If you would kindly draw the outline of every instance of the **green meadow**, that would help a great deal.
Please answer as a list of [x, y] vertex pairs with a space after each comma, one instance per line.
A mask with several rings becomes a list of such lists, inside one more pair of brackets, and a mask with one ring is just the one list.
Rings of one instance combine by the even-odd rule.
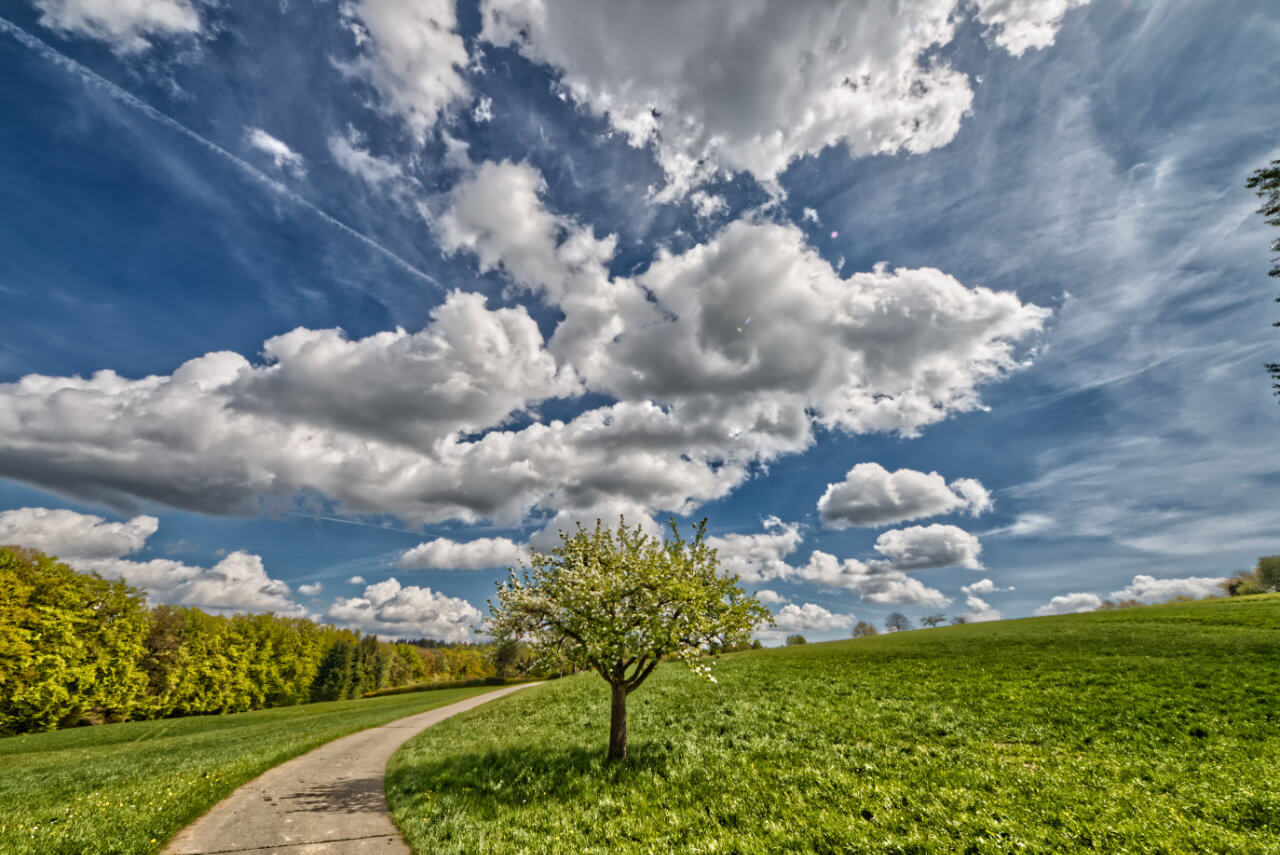
[[446, 721], [411, 740], [392, 760], [387, 791], [397, 823], [417, 853], [819, 853], [1191, 852], [1280, 853], [1280, 594], [1155, 607], [944, 628], [725, 656], [714, 667], [717, 684], [701, 681], [677, 663], [665, 664], [630, 699], [630, 756], [624, 764], [605, 764], [608, 711], [606, 685], [593, 674], [564, 678]]
[[218, 716], [199, 716], [86, 727], [0, 739], [0, 851], [6, 855], [21, 853], [93, 855], [100, 853], [148, 853], [158, 851], [170, 837], [240, 785], [273, 766], [337, 737], [489, 691], [486, 687], [448, 689], [361, 700], [329, 702]]

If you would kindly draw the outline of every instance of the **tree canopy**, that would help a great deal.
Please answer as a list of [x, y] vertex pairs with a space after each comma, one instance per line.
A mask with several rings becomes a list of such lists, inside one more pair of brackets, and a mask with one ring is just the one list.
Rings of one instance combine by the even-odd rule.
[[671, 536], [661, 539], [645, 534], [640, 526], [630, 530], [622, 520], [615, 532], [598, 520], [593, 531], [579, 525], [575, 533], [560, 532], [562, 543], [549, 552], [532, 552], [531, 567], [511, 570], [506, 581], [498, 583], [497, 602], [490, 601], [489, 632], [500, 641], [519, 639], [531, 644], [535, 656], [597, 673], [610, 685], [612, 698], [609, 759], [623, 759], [626, 753], [626, 696], [639, 687], [663, 658], [679, 658], [694, 672], [714, 682], [710, 668], [699, 659], [708, 648], [745, 644], [756, 626], [770, 617], [767, 609], [738, 586], [736, 576], [722, 573], [715, 551], [705, 543], [706, 519], [697, 524], [693, 541], [684, 539], [674, 521], [670, 522]]
[[495, 672], [483, 649], [474, 647], [426, 649], [402, 643], [392, 644], [348, 630], [269, 614], [220, 616], [193, 607], [148, 606], [143, 592], [120, 581], [81, 572], [34, 549], [0, 545], [0, 735], [91, 723], [246, 710], [305, 702], [359, 697], [363, 693], [436, 681], [487, 677]]
[[[1253, 190], [1257, 196], [1263, 199], [1263, 205], [1256, 211], [1263, 216], [1267, 225], [1280, 226], [1280, 160], [1275, 160], [1267, 167], [1257, 169], [1246, 181], [1246, 187]], [[1280, 397], [1280, 363], [1264, 363], [1272, 382], [1273, 392]], [[1271, 277], [1280, 277], [1280, 238], [1276, 238], [1271, 245], [1272, 251], [1279, 254], [1273, 258], [1274, 266], [1268, 271]], [[1280, 322], [1276, 322], [1272, 325], [1280, 328]], [[1275, 300], [1280, 303], [1280, 296]]]
[[899, 612], [894, 612], [886, 617], [885, 625], [888, 630], [896, 632], [901, 631], [910, 630], [913, 624], [910, 619], [906, 615]]

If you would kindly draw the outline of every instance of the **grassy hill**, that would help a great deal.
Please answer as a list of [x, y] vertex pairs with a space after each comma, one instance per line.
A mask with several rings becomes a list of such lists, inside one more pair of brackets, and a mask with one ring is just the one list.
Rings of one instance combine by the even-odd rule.
[[604, 765], [608, 712], [605, 684], [592, 674], [571, 677], [447, 721], [412, 740], [392, 761], [388, 792], [397, 822], [418, 853], [615, 852], [1029, 852], [1093, 850], [1109, 852], [1280, 852], [1280, 594], [1119, 611], [962, 626], [727, 656], [715, 666], [719, 685], [700, 682], [678, 664], [664, 665], [630, 700], [631, 756], [625, 765]]
[[371, 699], [321, 703], [220, 716], [201, 716], [88, 727], [0, 739], [0, 852], [78, 855], [155, 852], [182, 827], [199, 816], [241, 784], [277, 764], [337, 737], [460, 700], [490, 689], [481, 687], [447, 689]]

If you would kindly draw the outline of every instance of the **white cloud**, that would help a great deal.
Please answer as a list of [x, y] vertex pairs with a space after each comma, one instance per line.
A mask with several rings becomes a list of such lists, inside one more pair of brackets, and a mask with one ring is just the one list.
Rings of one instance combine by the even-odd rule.
[[349, 627], [388, 638], [408, 638], [427, 637], [456, 642], [475, 639], [474, 629], [482, 617], [481, 613], [467, 601], [417, 586], [403, 586], [393, 577], [382, 582], [366, 587], [361, 598], [337, 598], [326, 612], [326, 617]]
[[977, 537], [955, 526], [935, 524], [887, 531], [877, 538], [875, 549], [889, 558], [895, 568], [905, 570], [957, 566], [973, 570], [983, 569], [979, 557], [981, 545]]
[[468, 96], [468, 87], [460, 72], [468, 63], [466, 47], [456, 30], [456, 10], [453, 0], [351, 0], [341, 6], [344, 19], [363, 52], [351, 70], [368, 80], [378, 93], [384, 110], [399, 117], [418, 140], [423, 140], [447, 107]]
[[320, 593], [323, 589], [323, 584], [318, 582], [310, 584], [302, 584], [298, 586], [299, 593], [305, 596], [314, 596]]
[[770, 589], [762, 589], [754, 592], [754, 595], [760, 602], [771, 605], [779, 605], [786, 604], [790, 602], [788, 598]]
[[1000, 592], [1006, 592], [1016, 590], [1012, 586], [1005, 588], [999, 588], [990, 578], [985, 578], [976, 582], [961, 587], [962, 592], [967, 595], [982, 595]]
[[938, 270], [876, 270], [843, 278], [809, 246], [797, 227], [739, 219], [704, 243], [678, 255], [662, 251], [647, 271], [634, 279], [611, 279], [606, 268], [617, 242], [546, 210], [539, 197], [545, 185], [529, 165], [505, 163], [484, 163], [455, 187], [434, 226], [445, 250], [473, 252], [482, 270], [500, 269], [514, 282], [536, 292], [566, 315], [548, 344], [553, 355], [574, 366], [590, 388], [627, 400], [655, 400], [686, 414], [721, 413], [746, 427], [755, 452], [767, 456], [804, 449], [811, 440], [807, 410], [825, 427], [851, 432], [894, 431], [910, 436], [951, 413], [979, 408], [978, 385], [1001, 378], [1021, 365], [1014, 355], [1016, 344], [1040, 330], [1049, 312], [1020, 302], [1014, 294], [967, 288]]
[[964, 510], [975, 516], [993, 507], [990, 494], [979, 481], [972, 479], [959, 479], [948, 485], [937, 472], [923, 473], [908, 469], [900, 469], [892, 473], [875, 462], [856, 464], [846, 475], [842, 482], [829, 483], [817, 506], [823, 522], [833, 528], [884, 525]]
[[374, 155], [364, 147], [364, 141], [354, 128], [349, 127], [344, 135], [331, 135], [328, 140], [328, 147], [331, 155], [338, 166], [348, 173], [359, 178], [367, 185], [375, 189], [398, 189], [414, 182], [405, 173], [401, 165], [387, 158]]
[[63, 509], [23, 508], [0, 512], [0, 542], [28, 546], [56, 555], [74, 569], [117, 579], [145, 589], [151, 602], [196, 606], [217, 613], [272, 611], [298, 617], [304, 610], [290, 599], [288, 584], [267, 576], [261, 557], [240, 550], [231, 553], [209, 569], [167, 559], [134, 561], [123, 557], [141, 551], [160, 525], [155, 517], [140, 515], [125, 522], [107, 522], [104, 518]]
[[1135, 599], [1150, 603], [1162, 602], [1177, 597], [1203, 598], [1222, 595], [1221, 584], [1226, 581], [1225, 577], [1207, 577], [1157, 578], [1150, 575], [1140, 574], [1134, 576], [1130, 584], [1123, 589], [1110, 593], [1112, 599]]
[[984, 622], [1001, 620], [1002, 616], [1000, 611], [992, 607], [985, 601], [976, 595], [971, 594], [965, 598], [968, 611], [963, 616], [970, 622]]
[[862, 599], [870, 602], [939, 607], [947, 606], [952, 601], [939, 590], [927, 586], [884, 561], [863, 562], [852, 558], [841, 560], [826, 552], [815, 550], [805, 565], [791, 569], [790, 575], [802, 580], [830, 588], [842, 588], [857, 591]]
[[32, 0], [40, 13], [40, 24], [56, 31], [83, 36], [105, 42], [118, 54], [139, 53], [151, 46], [151, 38], [190, 35], [200, 32], [201, 20], [191, 0]]
[[988, 27], [989, 32], [995, 43], [1015, 56], [1020, 56], [1027, 50], [1033, 48], [1045, 48], [1052, 44], [1066, 14], [1071, 9], [1088, 4], [1090, 0], [975, 0], [978, 20]]
[[350, 577], [346, 580], [347, 584], [356, 585], [363, 585], [367, 583], [364, 577], [357, 575], [355, 575]]
[[709, 218], [716, 214], [726, 210], [728, 206], [724, 197], [698, 190], [690, 194], [689, 199], [697, 216], [704, 219]]
[[[140, 498], [207, 513], [245, 513], [310, 492], [333, 499], [343, 513], [392, 513], [412, 524], [490, 519], [505, 525], [550, 516], [549, 537], [557, 523], [622, 508], [637, 520], [661, 512], [685, 513], [732, 491], [758, 464], [811, 446], [814, 423], [851, 433], [892, 429], [908, 436], [950, 414], [980, 407], [978, 387], [1018, 367], [1016, 343], [1040, 328], [1046, 313], [1010, 294], [968, 288], [936, 270], [883, 270], [842, 278], [807, 246], [795, 227], [738, 221], [707, 243], [679, 255], [663, 253], [638, 280], [608, 276], [615, 243], [546, 210], [538, 196], [542, 179], [530, 167], [508, 163], [482, 165], [460, 182], [433, 223], [446, 250], [471, 250], [485, 269], [497, 267], [564, 315], [548, 342], [524, 307], [489, 309], [482, 295], [452, 291], [420, 332], [388, 331], [351, 341], [339, 330], [298, 329], [266, 341], [262, 365], [227, 351], [196, 357], [169, 374], [129, 380], [107, 370], [86, 378], [31, 375], [0, 387], [0, 474], [86, 499], [126, 505]], [[580, 395], [586, 389], [617, 400], [564, 421], [538, 419], [539, 401]], [[533, 423], [507, 430], [508, 420], [527, 414]]]
[[433, 310], [431, 324], [412, 335], [401, 329], [351, 341], [340, 329], [316, 330], [301, 328], [267, 340], [263, 348], [267, 364], [259, 369], [241, 364], [228, 388], [234, 406], [275, 416], [289, 415], [306, 424], [320, 425], [421, 448], [459, 431], [472, 431], [492, 426], [531, 402], [574, 392], [577, 383], [558, 369], [555, 360], [545, 352], [539, 328], [524, 308], [489, 309], [482, 294], [453, 291]]
[[837, 614], [811, 602], [802, 605], [788, 604], [774, 614], [775, 633], [802, 631], [828, 631], [838, 629], [849, 629], [855, 617], [851, 614]]
[[819, 213], [814, 208], [808, 207], [804, 207], [802, 214], [802, 220], [816, 224], [820, 223]]
[[987, 536], [1028, 537], [1040, 534], [1055, 527], [1055, 521], [1048, 515], [1032, 513], [1018, 515], [1010, 525], [989, 530], [983, 534]]
[[492, 98], [486, 96], [479, 99], [476, 106], [473, 111], [473, 119], [477, 122], [483, 123], [491, 121], [494, 118]]
[[711, 2], [690, 2], [672, 6], [591, 0], [546, 4], [515, 0], [486, 0], [482, 38], [498, 45], [511, 44], [533, 60], [553, 66], [572, 99], [607, 119], [636, 146], [652, 145], [672, 190], [680, 192], [717, 168], [749, 172], [768, 184], [795, 158], [841, 143], [855, 156], [901, 151], [922, 152], [947, 143], [954, 136], [973, 97], [966, 78], [940, 61], [922, 62], [925, 51], [948, 43], [953, 36], [952, 0], [893, 5], [885, 3], [803, 4], [780, 2], [723, 5]]
[[478, 538], [465, 542], [457, 542], [447, 538], [441, 537], [420, 544], [404, 552], [398, 560], [399, 566], [407, 569], [426, 568], [470, 570], [510, 566], [529, 562], [528, 548], [507, 538]]
[[1063, 595], [1054, 596], [1049, 603], [1036, 609], [1036, 615], [1049, 615], [1095, 611], [1101, 604], [1102, 600], [1097, 595], [1090, 593], [1072, 593]]
[[[973, 98], [969, 80], [933, 53], [954, 38], [957, 0], [915, 0], [909, 3], [859, 2], [794, 4], [781, 0], [726, 5], [709, 0], [669, 5], [596, 0], [545, 3], [522, 0], [484, 0], [482, 39], [497, 45], [511, 45], [531, 59], [554, 68], [568, 97], [606, 119], [635, 146], [652, 146], [669, 184], [660, 199], [672, 198], [719, 170], [746, 171], [770, 187], [791, 161], [837, 144], [854, 156], [900, 152], [920, 153], [948, 144], [956, 134]], [[1062, 15], [1054, 8], [1068, 0], [988, 0], [978, 5], [997, 43], [1016, 53], [1049, 40]]]
[[763, 521], [764, 533], [756, 534], [732, 534], [707, 538], [707, 545], [717, 551], [717, 556], [725, 571], [735, 574], [746, 584], [786, 577], [791, 571], [785, 560], [799, 545], [803, 539], [802, 527], [797, 523], [785, 523], [775, 516], [769, 516]]
[[102, 517], [77, 513], [66, 509], [21, 508], [0, 512], [0, 543], [31, 547], [66, 560], [78, 558], [116, 558], [141, 550], [148, 538], [158, 530], [159, 520], [153, 516], [139, 515], [125, 522], [108, 522]]
[[234, 551], [211, 568], [203, 571], [179, 588], [180, 602], [214, 612], [229, 613], [241, 611], [254, 612], [273, 612], [300, 618], [306, 611], [290, 599], [290, 588], [285, 582], [268, 577], [261, 557], [242, 551]]
[[303, 157], [284, 142], [273, 136], [262, 129], [254, 127], [246, 129], [246, 140], [250, 146], [269, 156], [277, 170], [287, 171], [297, 176], [305, 175], [305, 167]]

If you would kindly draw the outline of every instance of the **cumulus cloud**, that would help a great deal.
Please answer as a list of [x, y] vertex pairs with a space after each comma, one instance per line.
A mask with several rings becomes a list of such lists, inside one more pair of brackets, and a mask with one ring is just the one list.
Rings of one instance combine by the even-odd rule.
[[967, 611], [963, 616], [970, 622], [984, 622], [1000, 620], [1002, 616], [1000, 611], [992, 607], [985, 601], [976, 595], [970, 594], [965, 600]]
[[363, 585], [367, 583], [364, 577], [357, 575], [355, 575], [350, 577], [346, 580], [347, 584], [356, 585]]
[[349, 69], [369, 82], [377, 92], [384, 111], [400, 118], [415, 137], [422, 141], [451, 103], [467, 98], [469, 90], [461, 72], [468, 64], [467, 48], [457, 31], [456, 9], [453, 0], [418, 0], [408, 3], [397, 0], [350, 0], [341, 6], [346, 25], [353, 35], [362, 54]]
[[104, 42], [119, 54], [137, 53], [150, 47], [152, 38], [191, 35], [200, 32], [201, 20], [191, 0], [34, 0], [34, 5], [40, 12], [40, 25], [60, 32], [87, 37]]
[[325, 425], [357, 434], [423, 448], [454, 433], [490, 427], [529, 403], [575, 391], [576, 385], [544, 350], [541, 332], [524, 308], [488, 309], [484, 295], [454, 291], [433, 311], [430, 325], [412, 335], [400, 328], [352, 341], [339, 329], [315, 330], [300, 328], [266, 341], [263, 351], [267, 364], [259, 368], [239, 364], [228, 390], [234, 407], [278, 416], [286, 413], [305, 423]]
[[0, 542], [32, 547], [53, 554], [77, 570], [96, 573], [143, 588], [152, 602], [195, 606], [218, 613], [249, 612], [272, 612], [299, 617], [304, 611], [291, 600], [289, 585], [268, 575], [260, 557], [243, 551], [232, 552], [209, 569], [168, 559], [132, 560], [124, 557], [142, 550], [160, 525], [155, 517], [140, 515], [124, 522], [108, 522], [104, 518], [63, 509], [23, 508], [0, 512]]
[[478, 538], [465, 542], [457, 542], [447, 538], [442, 537], [420, 544], [404, 552], [398, 560], [399, 566], [408, 569], [423, 569], [427, 568], [444, 569], [471, 570], [515, 565], [529, 562], [529, 555], [526, 547], [507, 538]]
[[[261, 364], [227, 351], [196, 357], [167, 375], [130, 379], [102, 370], [89, 378], [31, 375], [0, 387], [0, 475], [123, 508], [140, 498], [206, 513], [243, 513], [312, 493], [335, 500], [344, 513], [392, 513], [413, 524], [457, 520], [514, 523], [550, 517], [546, 538], [558, 523], [621, 509], [638, 519], [659, 512], [685, 513], [727, 494], [747, 478], [753, 465], [810, 447], [815, 423], [843, 432], [894, 431], [909, 436], [950, 414], [979, 407], [978, 388], [1020, 366], [1014, 347], [1041, 327], [1047, 313], [1011, 294], [966, 287], [938, 270], [878, 270], [843, 278], [806, 245], [794, 226], [736, 221], [705, 244], [680, 254], [664, 253], [637, 279], [610, 277], [615, 242], [547, 210], [540, 200], [542, 178], [527, 165], [504, 163], [477, 166], [451, 191], [431, 220], [445, 250], [473, 252], [483, 269], [498, 269], [563, 315], [548, 341], [525, 308], [488, 308], [482, 295], [452, 291], [419, 332], [387, 331], [352, 341], [340, 330], [297, 329], [266, 341]], [[614, 400], [565, 420], [537, 418], [539, 402], [595, 392]]]
[[953, 138], [973, 97], [965, 77], [942, 62], [922, 62], [923, 54], [952, 40], [951, 0], [892, 6], [886, 3], [792, 4], [782, 2], [724, 5], [702, 1], [671, 7], [588, 0], [551, 4], [506, 0], [486, 0], [481, 38], [498, 45], [512, 45], [531, 59], [557, 69], [563, 87], [576, 102], [604, 117], [636, 147], [652, 146], [674, 192], [682, 191], [717, 168], [749, 172], [768, 184], [795, 158], [841, 143], [853, 156], [901, 151], [924, 152]]
[[329, 136], [328, 148], [336, 164], [346, 172], [360, 179], [371, 188], [382, 190], [403, 188], [406, 184], [412, 184], [413, 180], [406, 175], [401, 165], [389, 159], [375, 155], [366, 149], [363, 139], [353, 128], [349, 128], [345, 134]]
[[590, 388], [624, 400], [655, 400], [692, 415], [715, 411], [747, 425], [755, 451], [767, 455], [803, 449], [810, 441], [808, 410], [825, 427], [851, 432], [892, 431], [911, 436], [949, 414], [979, 407], [978, 387], [1017, 369], [1016, 344], [1041, 329], [1048, 311], [1019, 301], [1014, 294], [967, 287], [937, 270], [877, 269], [844, 278], [810, 248], [797, 227], [743, 219], [731, 223], [705, 243], [678, 254], [662, 250], [647, 271], [634, 279], [610, 278], [607, 268], [617, 242], [547, 210], [540, 200], [542, 177], [528, 165], [503, 162], [483, 164], [456, 186], [434, 225], [445, 251], [474, 253], [482, 270], [498, 270], [559, 308], [565, 317], [548, 343], [553, 355], [574, 366]]
[[[821, 550], [814, 550], [805, 563], [796, 566], [786, 560], [798, 547], [803, 539], [802, 527], [797, 523], [785, 523], [774, 515], [763, 520], [764, 532], [753, 534], [738, 533], [708, 538], [708, 544], [716, 549], [722, 565], [750, 585], [776, 579], [805, 582], [825, 587], [852, 590], [869, 602], [942, 607], [952, 602], [943, 593], [908, 575], [906, 571], [953, 566], [981, 569], [978, 557], [981, 547], [977, 538], [953, 526], [938, 525], [887, 531], [877, 540], [876, 549], [884, 557], [864, 561], [856, 558], [840, 558]], [[987, 585], [975, 583], [974, 592], [988, 591]]]
[[1134, 576], [1130, 584], [1123, 589], [1110, 593], [1112, 599], [1135, 599], [1150, 603], [1160, 602], [1177, 597], [1203, 598], [1222, 595], [1222, 590], [1220, 586], [1226, 581], [1225, 577], [1205, 577], [1157, 578], [1150, 575], [1140, 574]]
[[833, 528], [884, 525], [963, 510], [975, 516], [991, 508], [992, 504], [989, 492], [975, 479], [959, 479], [949, 484], [936, 472], [924, 473], [908, 469], [900, 469], [891, 473], [876, 462], [856, 464], [841, 482], [829, 483], [817, 506], [823, 522]]
[[788, 598], [770, 589], [762, 589], [754, 592], [754, 595], [760, 602], [771, 605], [778, 605], [785, 604], [790, 602]]
[[246, 138], [249, 145], [270, 157], [276, 169], [289, 172], [297, 176], [305, 175], [305, 167], [303, 157], [282, 141], [260, 128], [246, 128]]
[[754, 534], [732, 534], [707, 538], [707, 545], [717, 551], [717, 556], [724, 570], [737, 575], [743, 583], [749, 584], [776, 578], [784, 578], [791, 573], [791, 569], [784, 559], [797, 549], [803, 538], [801, 526], [797, 523], [786, 523], [775, 516], [769, 516], [763, 521], [764, 533]]
[[[748, 172], [769, 187], [793, 160], [839, 144], [852, 156], [927, 151], [951, 142], [974, 97], [968, 79], [936, 55], [954, 37], [958, 0], [914, 0], [908, 3], [856, 2], [795, 4], [780, 0], [726, 5], [709, 0], [671, 5], [592, 0], [544, 3], [521, 0], [484, 0], [482, 39], [498, 46], [510, 45], [532, 60], [553, 67], [567, 96], [607, 121], [636, 147], [651, 147], [669, 182], [659, 199], [673, 198], [717, 171]], [[1031, 2], [988, 0], [978, 5], [997, 44], [1017, 53], [1051, 38], [1066, 0]]]
[[847, 589], [858, 592], [862, 599], [870, 602], [939, 607], [947, 606], [952, 601], [939, 590], [927, 586], [886, 561], [865, 562], [852, 558], [841, 559], [816, 549], [805, 564], [788, 571], [791, 577], [826, 587]]
[[976, 582], [961, 587], [962, 592], [967, 595], [982, 595], [1000, 592], [1006, 592], [1015, 590], [1013, 586], [1005, 588], [999, 588], [990, 578], [985, 578]]
[[934, 524], [927, 526], [916, 526], [903, 529], [886, 531], [878, 537], [875, 546], [876, 550], [889, 558], [895, 568], [905, 570], [957, 566], [973, 570], [983, 569], [979, 557], [981, 545], [977, 537], [955, 526]]
[[148, 538], [158, 530], [159, 520], [153, 516], [139, 515], [125, 522], [109, 522], [99, 516], [82, 514], [65, 509], [22, 508], [0, 512], [0, 543], [31, 547], [66, 560], [81, 558], [93, 559], [116, 558], [142, 550]]
[[198, 606], [209, 611], [228, 613], [243, 611], [252, 612], [273, 612], [298, 617], [305, 615], [305, 609], [291, 600], [289, 586], [282, 581], [270, 578], [267, 574], [261, 557], [242, 551], [234, 551], [211, 568], [193, 577], [180, 588], [180, 603]]
[[1090, 0], [975, 0], [978, 20], [988, 27], [989, 34], [995, 43], [1014, 56], [1020, 56], [1029, 49], [1047, 47], [1052, 44], [1065, 16], [1071, 9], [1088, 4]]
[[322, 592], [323, 588], [323, 584], [319, 582], [309, 584], [302, 584], [298, 586], [299, 593], [305, 596], [314, 596]]
[[805, 603], [802, 605], [788, 604], [774, 614], [775, 627], [773, 631], [777, 633], [808, 630], [813, 631], [828, 631], [836, 629], [847, 629], [852, 626], [854, 615], [834, 613], [818, 605], [811, 603]]
[[467, 601], [417, 586], [403, 586], [393, 577], [382, 582], [367, 586], [360, 598], [337, 598], [326, 612], [326, 617], [346, 626], [387, 638], [407, 638], [428, 637], [453, 642], [460, 642], [474, 638], [474, 629], [482, 617], [480, 612]]
[[699, 190], [690, 194], [689, 199], [697, 216], [705, 219], [728, 209], [724, 197]]
[[1090, 593], [1071, 593], [1063, 595], [1054, 596], [1049, 603], [1036, 609], [1035, 614], [1039, 616], [1094, 611], [1101, 605], [1102, 601], [1097, 595]]

